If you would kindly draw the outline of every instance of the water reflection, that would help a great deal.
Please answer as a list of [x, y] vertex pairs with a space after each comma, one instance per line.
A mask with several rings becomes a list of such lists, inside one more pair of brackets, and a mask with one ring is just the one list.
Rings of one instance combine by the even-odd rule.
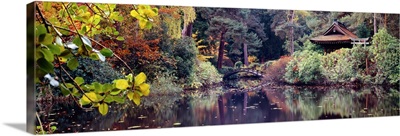
[[164, 96], [150, 97], [144, 101], [144, 105], [137, 107], [132, 106], [130, 103], [119, 107], [115, 105], [106, 116], [101, 116], [96, 110], [88, 112], [82, 110], [74, 107], [74, 103], [68, 104], [58, 104], [52, 105], [52, 110], [44, 112], [47, 116], [43, 116], [42, 121], [46, 123], [53, 122], [57, 122], [58, 133], [67, 132], [97, 131], [108, 130], [118, 130], [152, 128], [195, 126], [230, 124], [291, 121], [327, 119], [370, 117], [385, 116], [398, 116], [400, 103], [398, 90], [390, 89], [385, 90], [381, 87], [368, 87], [360, 89], [340, 88], [305, 88], [287, 87], [285, 88], [264, 88], [258, 92], [236, 93], [227, 93], [220, 95], [210, 95], [199, 98], [192, 98], [177, 96]]

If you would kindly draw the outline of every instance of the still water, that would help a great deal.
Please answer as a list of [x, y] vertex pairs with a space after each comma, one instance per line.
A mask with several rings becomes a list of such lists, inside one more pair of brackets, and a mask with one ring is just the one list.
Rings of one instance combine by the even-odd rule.
[[181, 96], [162, 96], [144, 97], [141, 106], [134, 106], [131, 102], [122, 106], [112, 105], [107, 116], [101, 116], [97, 110], [89, 111], [85, 111], [79, 108], [73, 103], [38, 104], [38, 109], [42, 115], [41, 121], [45, 124], [53, 123], [57, 128], [56, 133], [118, 130], [173, 127], [196, 126], [254, 123], [291, 121], [333, 119], [387, 116], [398, 116], [400, 111], [399, 108], [400, 104], [399, 91], [395, 89], [384, 89], [381, 87], [365, 87], [360, 89], [342, 88], [309, 88], [282, 87], [278, 88], [264, 88], [256, 92], [216, 94], [212, 93], [203, 96], [191, 95], [191, 97]]

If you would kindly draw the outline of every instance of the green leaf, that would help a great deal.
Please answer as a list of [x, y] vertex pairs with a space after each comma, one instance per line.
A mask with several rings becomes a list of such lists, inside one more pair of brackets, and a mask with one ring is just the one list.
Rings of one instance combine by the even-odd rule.
[[70, 94], [70, 92], [67, 87], [62, 84], [61, 85], [61, 91], [64, 96], [66, 96]]
[[37, 60], [37, 63], [40, 69], [47, 73], [54, 73], [54, 65], [46, 60], [47, 59], [41, 58]]
[[84, 79], [81, 77], [77, 77], [73, 80], [79, 85], [80, 85], [84, 83]]
[[39, 41], [40, 43], [45, 45], [52, 44], [53, 40], [54, 37], [50, 34], [46, 33], [47, 34], [43, 34], [39, 36]]
[[150, 92], [150, 85], [146, 83], [144, 83], [140, 85], [139, 88], [142, 93], [144, 96], [148, 96]]
[[135, 93], [139, 94], [139, 96], [143, 96], [143, 94], [139, 91], [135, 91]]
[[147, 77], [146, 76], [142, 71], [141, 73], [140, 73], [136, 76], [134, 80], [135, 80], [134, 83], [135, 81], [135, 86], [139, 86], [141, 84], [145, 82]]
[[40, 50], [44, 57], [48, 62], [53, 62], [54, 60], [54, 55], [53, 54], [50, 50], [43, 48]]
[[99, 24], [100, 20], [101, 22], [101, 17], [98, 15], [94, 15], [93, 24], [95, 25]]
[[120, 41], [123, 41], [124, 39], [124, 37], [120, 36], [119, 35], [116, 39]]
[[124, 17], [122, 16], [118, 16], [116, 19], [117, 21], [122, 22], [124, 19]]
[[47, 33], [47, 31], [44, 25], [38, 25], [36, 28], [36, 36], [39, 36]]
[[81, 86], [81, 88], [85, 91], [89, 91], [94, 90], [94, 87], [91, 85], [86, 85], [88, 84]]
[[100, 104], [100, 106], [98, 108], [99, 112], [103, 115], [106, 115], [108, 112], [108, 105], [105, 103], [104, 103]]
[[112, 96], [108, 95], [109, 96], [105, 97], [104, 102], [109, 103], [113, 102], [114, 100]]
[[79, 93], [78, 89], [74, 87], [73, 88], [72, 95], [76, 97], [81, 97], [81, 93]]
[[133, 95], [135, 94], [131, 91], [130, 90], [127, 94], [127, 96], [129, 100], [133, 100]]
[[140, 95], [138, 93], [134, 93], [133, 97], [133, 101], [136, 105], [140, 105]]
[[90, 58], [93, 60], [99, 60], [100, 59], [98, 55], [96, 55], [98, 54], [94, 52], [90, 54]]
[[94, 91], [97, 93], [103, 93], [102, 85], [101, 84], [97, 82], [94, 82], [92, 83], [94, 87]]
[[67, 83], [65, 84], [68, 89], [69, 87], [69, 89], [74, 87], [74, 85], [70, 83]]
[[82, 40], [78, 37], [80, 36], [77, 36], [73, 39], [73, 43], [79, 47], [81, 47], [83, 45]]
[[113, 89], [113, 85], [108, 83], [103, 84], [103, 87], [102, 88], [104, 93], [106, 93], [112, 90]]
[[112, 49], [111, 51], [109, 48], [104, 48], [99, 52], [106, 57], [112, 57], [113, 55]]
[[145, 29], [151, 29], [152, 27], [152, 23], [151, 22], [147, 22], [145, 26]]
[[115, 36], [119, 35], [119, 32], [118, 31], [114, 31], [113, 33]]
[[62, 53], [58, 56], [68, 58], [73, 56], [70, 51], [71, 50], [63, 50], [65, 51], [61, 52]]
[[131, 72], [130, 74], [129, 74], [126, 76], [124, 77], [127, 78], [129, 82], [132, 82], [133, 80], [133, 76]]
[[57, 127], [55, 126], [51, 126], [51, 131], [55, 132], [53, 131], [57, 130]]
[[78, 67], [79, 63], [77, 59], [75, 58], [70, 59], [67, 63], [67, 67], [71, 70], [74, 70]]
[[112, 90], [111, 90], [110, 94], [113, 95], [117, 95], [123, 90], [118, 89], [114, 89]]
[[61, 49], [59, 48], [63, 46], [59, 46], [52, 44], [51, 44], [47, 45], [47, 46], [53, 54], [60, 55], [61, 53]]
[[118, 103], [123, 104], [125, 103], [125, 98], [120, 96], [113, 96], [114, 101]]
[[127, 80], [123, 79], [118, 79], [118, 81], [117, 79], [115, 83], [116, 87], [117, 88], [121, 90], [126, 89], [129, 85]]

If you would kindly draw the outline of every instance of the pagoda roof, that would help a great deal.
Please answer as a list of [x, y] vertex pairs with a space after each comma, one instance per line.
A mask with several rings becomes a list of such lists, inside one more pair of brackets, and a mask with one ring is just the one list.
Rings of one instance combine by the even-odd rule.
[[317, 44], [334, 44], [351, 43], [352, 41], [352, 39], [358, 39], [358, 37], [353, 33], [346, 28], [342, 23], [335, 21], [334, 22], [322, 35], [310, 39], [311, 42]]

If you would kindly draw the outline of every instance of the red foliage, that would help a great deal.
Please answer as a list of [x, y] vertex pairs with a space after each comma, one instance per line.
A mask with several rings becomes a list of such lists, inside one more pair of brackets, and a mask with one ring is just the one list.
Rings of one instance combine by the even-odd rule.
[[160, 40], [158, 39], [150, 40], [146, 40], [137, 36], [134, 38], [130, 38], [126, 40], [125, 44], [125, 48], [128, 49], [132, 56], [132, 57], [137, 58], [140, 64], [150, 63], [151, 62], [156, 60], [160, 58], [161, 54], [159, 53], [159, 49], [158, 44]]
[[292, 57], [288, 56], [281, 56], [280, 59], [277, 60], [273, 62], [272, 63], [265, 71], [266, 75], [266, 80], [277, 82], [284, 82], [284, 81], [283, 77], [286, 71], [286, 66], [292, 59]]

